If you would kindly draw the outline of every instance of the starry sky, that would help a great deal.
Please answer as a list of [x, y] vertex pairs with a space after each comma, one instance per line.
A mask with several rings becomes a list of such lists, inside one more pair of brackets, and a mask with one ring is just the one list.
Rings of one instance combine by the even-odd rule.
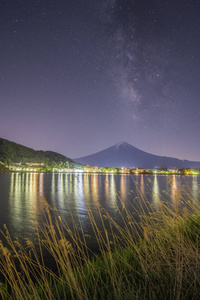
[[119, 142], [125, 141], [142, 150], [155, 154], [200, 161], [200, 18], [200, 1], [195, 0], [73, 0], [0, 0], [0, 137], [40, 150], [52, 150], [73, 158], [92, 154]]

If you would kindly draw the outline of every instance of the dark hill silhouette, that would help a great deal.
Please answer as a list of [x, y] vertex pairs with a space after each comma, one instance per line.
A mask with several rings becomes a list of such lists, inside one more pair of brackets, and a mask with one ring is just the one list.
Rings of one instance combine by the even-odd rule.
[[77, 167], [80, 165], [71, 159], [61, 154], [51, 151], [34, 150], [34, 149], [12, 142], [2, 138], [0, 138], [0, 161], [6, 162], [9, 163], [25, 163], [29, 162], [36, 163], [43, 163], [51, 165], [54, 163], [57, 164], [62, 163], [66, 163], [70, 167]]
[[134, 168], [138, 167], [151, 169], [160, 167], [169, 168], [200, 168], [200, 162], [191, 161], [162, 156], [159, 156], [148, 153], [138, 149], [131, 145], [125, 142], [122, 142], [94, 154], [79, 158], [73, 159], [78, 162], [83, 164], [87, 164], [92, 166], [107, 167], [114, 167], [119, 168], [123, 167]]

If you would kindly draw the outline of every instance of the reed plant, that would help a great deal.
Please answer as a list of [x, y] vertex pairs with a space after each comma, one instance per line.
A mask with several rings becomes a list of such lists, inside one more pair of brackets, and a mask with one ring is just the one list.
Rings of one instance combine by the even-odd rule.
[[[97, 223], [89, 207], [88, 214], [93, 231], [92, 237], [98, 246], [98, 254], [92, 252], [88, 245], [89, 236], [82, 230], [81, 223], [77, 224], [71, 215], [73, 225], [71, 228], [54, 208], [50, 207], [44, 198], [45, 216], [45, 223], [41, 226], [37, 225], [37, 249], [31, 240], [27, 239], [25, 245], [20, 244], [17, 240], [13, 241], [6, 227], [0, 232], [6, 240], [6, 247], [1, 241], [0, 246], [0, 273], [1, 277], [0, 294], [2, 299], [109, 299], [200, 299], [200, 206], [187, 192], [177, 195], [176, 203], [170, 206], [162, 200], [158, 200], [156, 210], [150, 205], [145, 197], [138, 190], [138, 197], [132, 203], [131, 209], [121, 201], [120, 207], [116, 209], [124, 225], [120, 226], [103, 208], [98, 207], [101, 224]], [[55, 267], [52, 269], [46, 266], [45, 256], [48, 252]]]

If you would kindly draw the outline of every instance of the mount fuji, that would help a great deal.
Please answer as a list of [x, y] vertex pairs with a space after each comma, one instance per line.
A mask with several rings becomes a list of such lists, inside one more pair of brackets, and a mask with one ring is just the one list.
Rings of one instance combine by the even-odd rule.
[[200, 169], [200, 162], [190, 161], [186, 160], [182, 160], [175, 158], [163, 156], [159, 156], [148, 153], [141, 150], [125, 142], [121, 142], [114, 145], [108, 148], [94, 154], [83, 157], [73, 159], [76, 161], [83, 164], [87, 164], [91, 166], [107, 167], [111, 167], [122, 168], [120, 167], [134, 168], [138, 167], [152, 169], [161, 167], [168, 168], [193, 168]]

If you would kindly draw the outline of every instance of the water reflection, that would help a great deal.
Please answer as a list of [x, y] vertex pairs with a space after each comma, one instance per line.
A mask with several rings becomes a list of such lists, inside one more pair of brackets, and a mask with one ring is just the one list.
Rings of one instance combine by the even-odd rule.
[[91, 177], [91, 187], [90, 189], [92, 198], [96, 201], [98, 200], [98, 191], [99, 193], [98, 186], [98, 174], [92, 174]]
[[140, 182], [140, 187], [141, 195], [144, 196], [145, 194], [145, 188], [144, 179], [144, 175], [141, 175]]
[[197, 178], [197, 176], [193, 176], [192, 179], [192, 195], [195, 201], [197, 201], [199, 197], [199, 188]]
[[110, 200], [112, 201], [112, 205], [115, 205], [116, 203], [116, 198], [117, 196], [115, 184], [114, 174], [111, 174], [110, 177], [110, 187], [109, 185], [110, 189]]
[[153, 187], [152, 194], [153, 202], [156, 204], [158, 204], [160, 199], [160, 195], [158, 182], [157, 175], [154, 176]]
[[83, 174], [83, 190], [84, 196], [87, 200], [89, 198], [90, 194], [89, 178], [89, 177], [88, 173], [84, 173], [86, 174]]
[[44, 193], [44, 175], [45, 174], [41, 173], [39, 175], [39, 197], [43, 197]]
[[43, 178], [44, 174], [32, 173], [12, 173], [11, 176], [10, 186], [9, 201], [9, 217], [12, 227], [15, 227], [17, 231], [20, 230], [28, 230], [30, 226], [35, 227], [35, 222], [37, 221], [37, 217], [41, 212], [43, 208], [40, 198], [44, 195], [43, 187], [44, 185]]
[[105, 194], [106, 200], [109, 201], [109, 177], [108, 172], [105, 176], [104, 184]]
[[104, 185], [101, 187], [104, 187], [105, 193], [106, 203], [107, 201], [108, 205], [115, 206], [117, 198], [118, 198], [118, 194], [116, 188], [115, 179], [115, 175], [113, 174], [106, 174], [105, 176]]
[[63, 208], [64, 192], [63, 178], [64, 174], [63, 173], [59, 173], [58, 176], [57, 190], [58, 196], [58, 201], [59, 207], [62, 209]]
[[177, 203], [178, 197], [178, 190], [177, 186], [176, 175], [174, 175], [172, 176], [171, 187], [171, 195], [172, 203], [175, 204]]
[[[157, 204], [159, 203], [161, 193], [166, 201], [171, 200], [173, 204], [178, 203], [178, 195], [183, 185], [183, 178], [175, 175], [169, 177], [154, 175], [156, 176], [141, 175], [133, 176], [122, 174], [123, 175], [108, 174], [87, 174], [83, 173], [79, 174], [65, 173], [54, 174], [20, 173], [14, 173], [9, 175], [9, 193], [8, 200], [5, 208], [5, 202], [0, 201], [0, 209], [8, 214], [6, 222], [10, 224], [14, 233], [19, 232], [23, 235], [25, 230], [34, 231], [35, 221], [42, 222], [43, 220], [41, 197], [44, 196], [49, 203], [57, 208], [60, 214], [64, 216], [67, 222], [72, 212], [76, 220], [81, 219], [88, 231], [89, 223], [87, 213], [87, 206], [96, 215], [98, 205], [103, 206], [109, 213], [114, 215], [115, 208], [119, 203], [118, 195], [125, 203], [133, 201], [138, 194], [138, 189], [145, 202], [147, 200], [152, 203]], [[195, 176], [193, 177], [184, 177], [196, 201], [199, 199], [199, 185], [200, 177]], [[164, 195], [163, 190], [167, 190]]]
[[84, 190], [83, 181], [83, 175], [81, 172], [79, 175], [78, 173], [77, 182], [78, 198], [78, 210], [80, 213], [84, 211], [86, 211], [85, 202]]
[[126, 183], [127, 175], [121, 175], [120, 188], [120, 196], [123, 201], [124, 201], [127, 196], [127, 188], [126, 190], [127, 186]]
[[56, 197], [56, 178], [54, 177], [56, 177], [55, 173], [52, 174], [51, 189], [51, 201], [54, 206], [56, 202], [55, 203]]

